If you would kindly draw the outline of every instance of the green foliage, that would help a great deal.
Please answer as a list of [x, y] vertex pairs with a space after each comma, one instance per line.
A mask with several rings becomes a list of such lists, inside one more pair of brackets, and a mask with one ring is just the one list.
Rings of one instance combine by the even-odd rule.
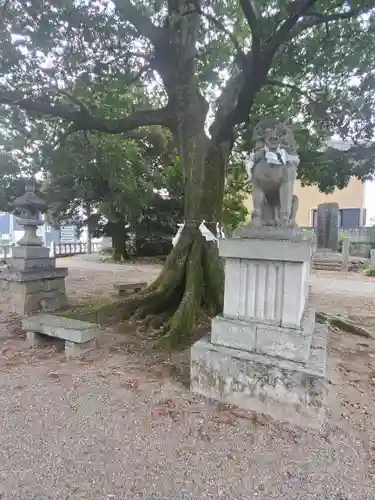
[[135, 239], [135, 255], [142, 256], [167, 255], [172, 248], [172, 239], [176, 232], [177, 228], [177, 223], [183, 221], [184, 197], [183, 171], [179, 157], [176, 157], [174, 161], [169, 165], [165, 166], [159, 176], [158, 190], [153, 193], [153, 197], [148, 205], [140, 215], [138, 224], [134, 227]]
[[[230, 139], [236, 140], [232, 164], [242, 164], [237, 156], [252, 149], [252, 130], [259, 117], [287, 115], [293, 118], [301, 161], [298, 174], [302, 184], [315, 184], [324, 192], [345, 187], [352, 176], [365, 180], [373, 178], [375, 164], [374, 127], [375, 91], [375, 9], [372, 0], [354, 0], [347, 5], [330, 0], [310, 2], [310, 9], [295, 13], [305, 3], [282, 0], [260, 0], [248, 3], [257, 6], [261, 15], [254, 24], [243, 6], [247, 3], [224, 0], [186, 3], [148, 0], [101, 2], [48, 0], [27, 2], [8, 0], [0, 4], [0, 128], [2, 132], [0, 146], [0, 205], [5, 210], [9, 199], [19, 192], [26, 178], [33, 177], [42, 170], [45, 175], [45, 192], [52, 204], [51, 218], [56, 221], [75, 219], [83, 210], [93, 226], [115, 231], [120, 227], [139, 227], [139, 234], [170, 234], [181, 216], [183, 194], [182, 182], [191, 182], [179, 167], [171, 168], [175, 154], [168, 127], [180, 141], [181, 119], [189, 110], [190, 101], [179, 102], [183, 69], [179, 65], [186, 62], [195, 74], [189, 81], [207, 102], [206, 126], [215, 119]], [[243, 169], [236, 175], [229, 168], [224, 197], [224, 224], [231, 230], [244, 221], [246, 213], [243, 203], [249, 189]], [[258, 42], [260, 52], [284, 31], [285, 36], [279, 43], [264, 75], [260, 64], [251, 68], [251, 58]], [[325, 147], [326, 141], [335, 134], [350, 142], [350, 148], [343, 151]], [[198, 26], [194, 50], [188, 47], [190, 38], [181, 36], [186, 27], [193, 34]], [[234, 90], [231, 85], [236, 69], [242, 87]], [[168, 102], [167, 112], [156, 119], [154, 109], [161, 109]], [[170, 195], [163, 197], [155, 192], [164, 188]], [[287, 31], [284, 27], [294, 19], [299, 20]], [[222, 117], [223, 109], [232, 98], [232, 104]], [[187, 92], [193, 104], [197, 93]]]
[[371, 267], [364, 270], [364, 275], [370, 277], [375, 277], [375, 268]]
[[240, 164], [241, 165], [232, 165], [228, 172], [225, 190], [223, 210], [223, 224], [227, 235], [231, 234], [235, 229], [246, 221], [248, 215], [248, 211], [244, 204], [251, 191], [250, 184], [244, 166]]

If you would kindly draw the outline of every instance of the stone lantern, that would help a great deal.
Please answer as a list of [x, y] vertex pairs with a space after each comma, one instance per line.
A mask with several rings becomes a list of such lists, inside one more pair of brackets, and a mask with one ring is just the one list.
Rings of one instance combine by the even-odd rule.
[[56, 267], [55, 258], [49, 257], [49, 249], [43, 246], [43, 242], [37, 234], [38, 227], [43, 225], [44, 221], [40, 219], [40, 212], [47, 210], [47, 203], [37, 196], [33, 185], [26, 185], [25, 193], [12, 202], [17, 219], [17, 223], [24, 228], [24, 234], [12, 251], [12, 257], [8, 262], [8, 269], [0, 274], [0, 306], [3, 311], [13, 312], [21, 314], [29, 314], [41, 311], [46, 312], [54, 311], [67, 306], [67, 301], [65, 285], [65, 278], [69, 272], [67, 268]]
[[44, 221], [40, 219], [40, 212], [47, 208], [46, 202], [38, 197], [35, 193], [35, 187], [31, 185], [26, 185], [24, 194], [13, 201], [12, 204], [18, 216], [16, 220], [18, 224], [24, 228], [24, 236], [16, 243], [20, 246], [42, 246], [43, 244], [39, 236], [37, 236], [37, 228], [43, 225]]

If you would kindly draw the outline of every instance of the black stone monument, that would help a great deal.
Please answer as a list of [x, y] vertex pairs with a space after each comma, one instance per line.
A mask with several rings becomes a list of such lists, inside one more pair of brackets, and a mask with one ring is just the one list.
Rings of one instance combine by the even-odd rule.
[[317, 213], [317, 223], [316, 227], [317, 247], [318, 250], [330, 250], [334, 252], [338, 252], [339, 230], [339, 207], [338, 203], [326, 203], [318, 205]]

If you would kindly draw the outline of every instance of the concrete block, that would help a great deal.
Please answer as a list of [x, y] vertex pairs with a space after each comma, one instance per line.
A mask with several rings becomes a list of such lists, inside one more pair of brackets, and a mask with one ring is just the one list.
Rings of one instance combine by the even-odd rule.
[[65, 278], [68, 274], [68, 268], [57, 267], [59, 268], [46, 268], [21, 271], [10, 269], [2, 273], [0, 277], [1, 280], [25, 282], [28, 281], [32, 281], [45, 280], [59, 278]]
[[309, 242], [305, 240], [281, 240], [274, 244], [270, 244], [270, 241], [266, 239], [250, 238], [242, 239], [236, 237], [231, 239], [221, 239], [219, 242], [219, 253], [221, 257], [230, 258], [258, 260], [264, 260], [294, 262], [302, 262], [309, 261], [311, 253], [311, 247]]
[[261, 353], [276, 357], [284, 358], [301, 362], [306, 362], [309, 358], [312, 339], [315, 326], [315, 310], [312, 308], [308, 308], [303, 316], [301, 328], [297, 329], [282, 327], [276, 324], [253, 321], [245, 321], [238, 319], [228, 318], [221, 316], [217, 316], [212, 320], [211, 343], [217, 345], [237, 349]]
[[[308, 293], [308, 277], [310, 266], [310, 253], [305, 253], [306, 261], [292, 261], [291, 255], [288, 261], [278, 259], [275, 251], [275, 260], [230, 257], [226, 257], [225, 266], [224, 316], [228, 317], [269, 322], [274, 322], [283, 326], [295, 328], [300, 328], [303, 313], [305, 309]], [[262, 239], [261, 244], [266, 254], [268, 248], [274, 247], [278, 248], [280, 243], [285, 243], [286, 247], [295, 245], [293, 241], [280, 242], [276, 245]], [[252, 246], [256, 240], [232, 240]], [[302, 246], [303, 250], [309, 249], [309, 247]]]
[[348, 271], [349, 266], [350, 248], [350, 242], [349, 238], [345, 237], [343, 240], [342, 245], [342, 266], [344, 271]]
[[245, 321], [238, 319], [229, 318], [221, 316], [217, 316], [212, 319], [211, 332], [211, 342], [214, 344], [249, 351], [255, 350], [256, 344], [256, 331], [258, 323], [253, 321]]
[[64, 278], [57, 278], [55, 279], [45, 280], [23, 281], [0, 280], [0, 291], [1, 309], [5, 312], [13, 312], [19, 314], [34, 314], [40, 311], [52, 311], [60, 309], [68, 305], [65, 287], [65, 282]]
[[8, 263], [11, 268], [19, 271], [36, 270], [43, 268], [55, 268], [55, 258], [42, 258], [34, 258], [24, 259], [20, 258], [14, 259], [16, 258], [9, 259]]
[[45, 247], [39, 246], [16, 246], [12, 248], [12, 255], [13, 259], [43, 259], [49, 257], [49, 249]]
[[234, 237], [237, 238], [260, 239], [264, 239], [277, 241], [282, 240], [291, 240], [300, 241], [303, 239], [303, 235], [301, 229], [297, 227], [291, 228], [284, 228], [280, 227], [278, 228], [271, 226], [254, 227], [250, 224], [239, 228], [234, 232]]
[[313, 269], [320, 270], [318, 269], [325, 270], [341, 271], [343, 267], [343, 255], [338, 252], [335, 252], [329, 249], [318, 249], [314, 254], [312, 260], [312, 265]]
[[26, 332], [26, 342], [29, 347], [37, 347], [48, 346], [52, 344], [54, 344], [54, 339], [45, 335], [34, 332]]
[[193, 393], [199, 394], [211, 399], [235, 405], [242, 408], [268, 414], [275, 419], [309, 427], [320, 427], [323, 421], [325, 412], [325, 398], [327, 389], [325, 380], [326, 366], [326, 346], [325, 341], [327, 330], [326, 326], [316, 324], [309, 360], [305, 364], [278, 358], [224, 347], [211, 344], [206, 336], [191, 347], [191, 389]]
[[88, 352], [92, 350], [96, 347], [96, 339], [93, 339], [83, 343], [77, 343], [69, 341], [65, 341], [65, 355], [67, 359], [76, 358], [80, 358]]
[[375, 249], [371, 249], [370, 252], [370, 267], [373, 268], [375, 267]]
[[76, 343], [85, 343], [97, 337], [100, 331], [100, 327], [96, 324], [63, 317], [46, 314], [41, 314], [22, 319], [22, 328], [27, 331], [32, 331], [53, 337]]

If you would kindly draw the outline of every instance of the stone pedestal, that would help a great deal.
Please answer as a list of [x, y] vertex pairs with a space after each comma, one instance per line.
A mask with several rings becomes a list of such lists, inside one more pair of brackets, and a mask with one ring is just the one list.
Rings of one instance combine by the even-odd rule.
[[375, 249], [371, 249], [370, 252], [370, 266], [371, 268], [375, 268]]
[[38, 312], [38, 311], [51, 312], [68, 306], [65, 284], [65, 278], [68, 274], [68, 269], [64, 268], [55, 268], [51, 267], [34, 270], [18, 271], [11, 268], [6, 272], [2, 273], [0, 277], [0, 293], [1, 309], [4, 311], [17, 313], [23, 315]]
[[225, 258], [225, 290], [223, 315], [213, 318], [211, 335], [194, 344], [191, 351], [191, 388], [194, 392], [248, 409], [266, 412], [278, 419], [319, 427], [324, 414], [325, 376], [325, 326], [315, 324], [315, 311], [309, 304], [309, 292], [308, 281], [311, 258], [311, 248], [308, 242], [294, 237], [266, 238], [254, 232], [251, 237], [219, 241], [220, 255]]
[[338, 271], [343, 270], [344, 266], [343, 256], [339, 252], [335, 252], [329, 249], [317, 249], [313, 256], [312, 265], [313, 269], [317, 270]]

